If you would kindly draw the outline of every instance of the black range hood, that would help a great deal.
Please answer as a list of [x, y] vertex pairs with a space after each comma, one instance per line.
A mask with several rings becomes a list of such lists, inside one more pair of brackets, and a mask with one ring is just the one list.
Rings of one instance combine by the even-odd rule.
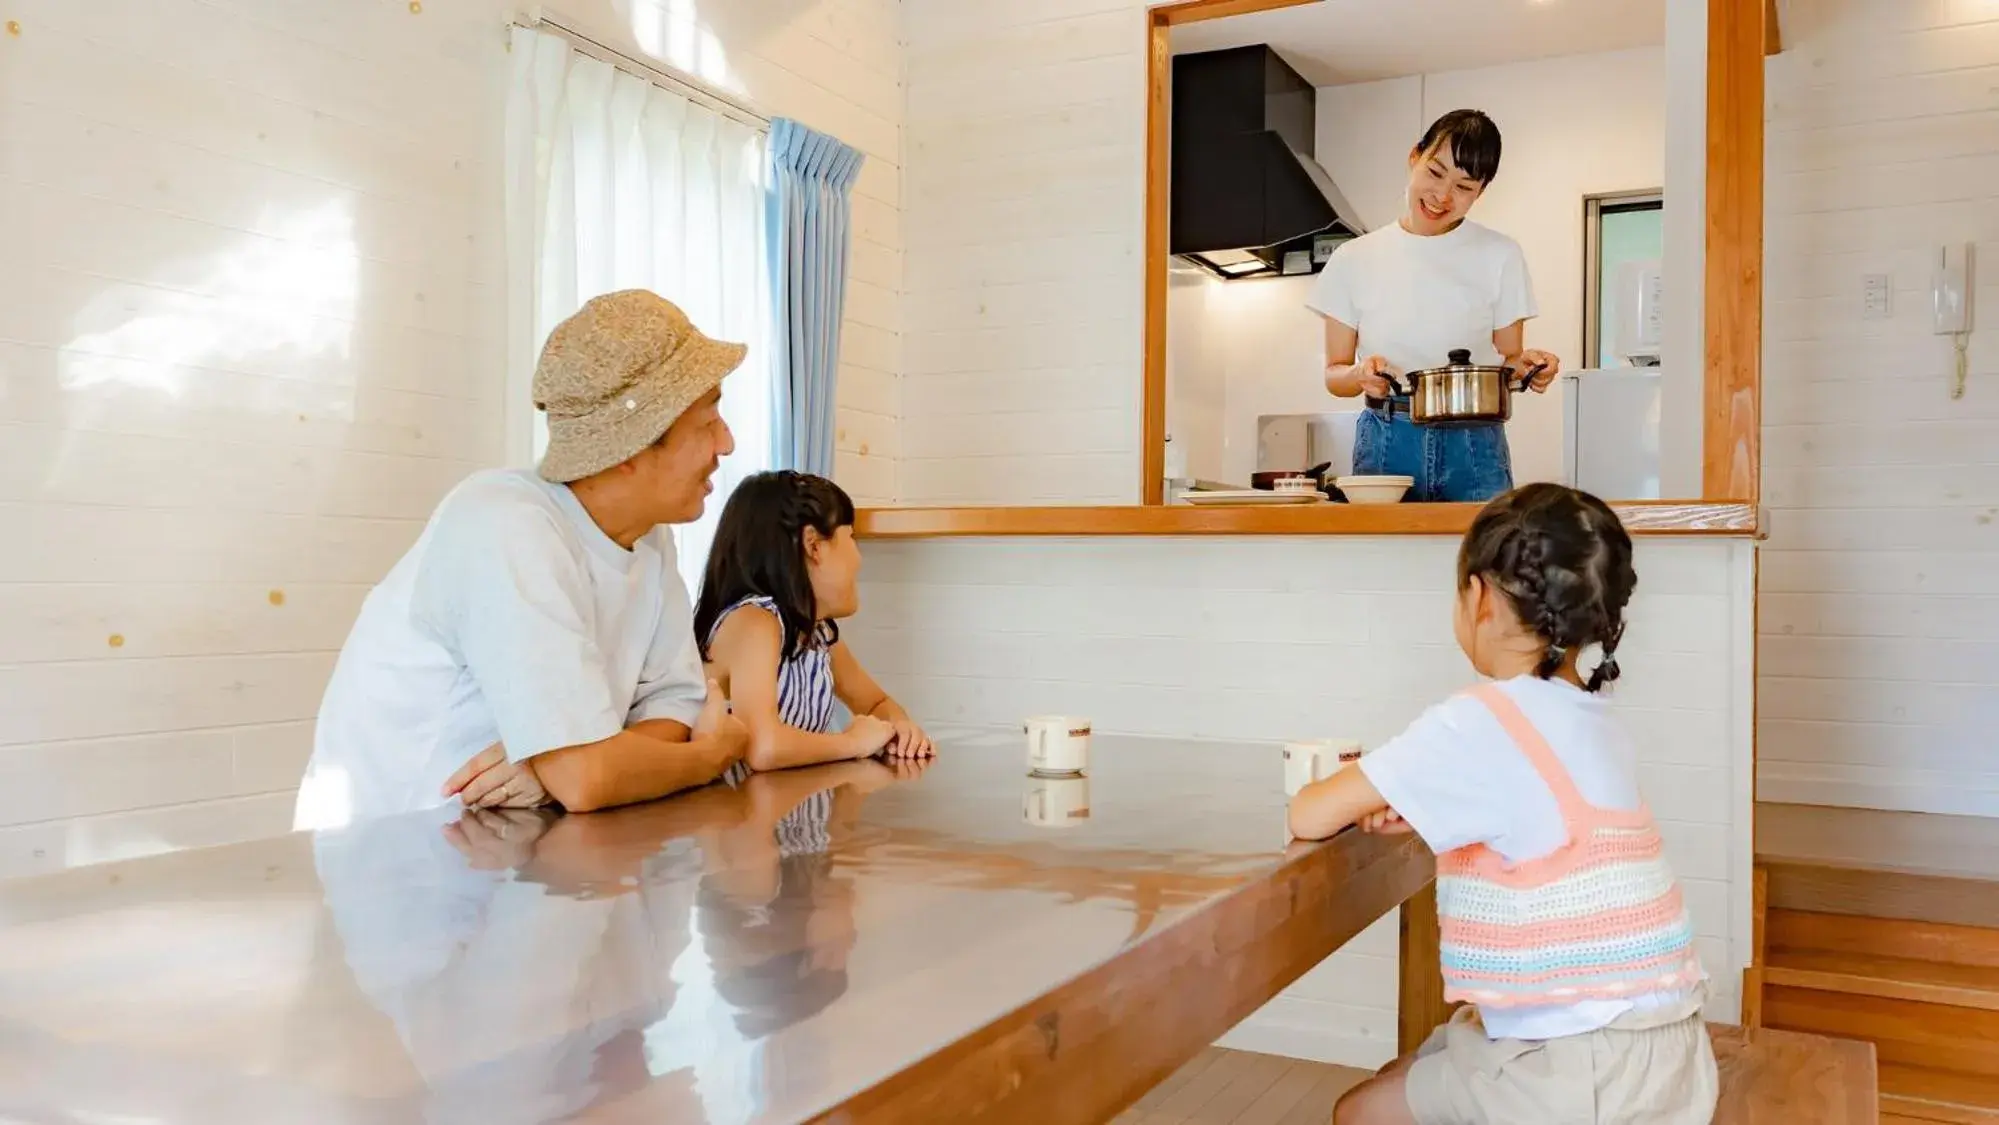
[[1173, 61], [1169, 252], [1225, 279], [1316, 271], [1337, 241], [1363, 234], [1365, 229], [1326, 171], [1308, 154], [1315, 149], [1316, 90], [1266, 44], [1176, 56]]

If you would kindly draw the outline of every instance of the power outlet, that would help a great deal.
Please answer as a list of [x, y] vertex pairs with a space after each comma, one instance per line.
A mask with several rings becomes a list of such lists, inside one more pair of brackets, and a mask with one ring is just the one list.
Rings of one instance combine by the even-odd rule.
[[1892, 318], [1892, 276], [1887, 274], [1868, 274], [1863, 277], [1863, 319], [1884, 320]]

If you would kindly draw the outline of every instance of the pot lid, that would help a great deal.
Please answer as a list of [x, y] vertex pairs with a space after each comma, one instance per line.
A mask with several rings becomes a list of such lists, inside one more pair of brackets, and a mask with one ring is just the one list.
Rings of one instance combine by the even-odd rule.
[[1500, 365], [1473, 364], [1470, 349], [1451, 349], [1446, 364], [1412, 373], [1419, 374], [1457, 372], [1505, 372], [1509, 369]]

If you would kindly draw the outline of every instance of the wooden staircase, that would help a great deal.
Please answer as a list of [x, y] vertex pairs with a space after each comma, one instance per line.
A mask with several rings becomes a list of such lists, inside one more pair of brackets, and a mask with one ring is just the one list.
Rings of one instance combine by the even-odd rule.
[[1958, 1125], [1999, 1125], [1999, 883], [1957, 876], [1793, 861], [1763, 862], [1758, 867], [1759, 963], [1745, 974], [1745, 1020], [1760, 1018], [1762, 1026], [1873, 1042], [1878, 1056], [1881, 1120], [1885, 1123], [1943, 1122]]

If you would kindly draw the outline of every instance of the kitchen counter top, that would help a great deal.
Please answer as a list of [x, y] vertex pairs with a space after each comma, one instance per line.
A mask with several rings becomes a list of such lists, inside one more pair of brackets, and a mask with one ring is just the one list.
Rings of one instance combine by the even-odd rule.
[[[308, 834], [91, 867], [0, 885], [0, 1104], [24, 1120], [234, 1123], [655, 1121], [711, 1125], [809, 1120], [1086, 1122], [1106, 1119], [1381, 915], [1430, 893], [1433, 860], [1415, 838], [1347, 834], [1325, 845], [1287, 842], [1279, 751], [1259, 746], [1098, 737], [1089, 779], [1039, 795], [1024, 772], [1018, 732], [947, 733], [935, 764], [901, 773], [871, 761], [768, 774], [635, 808], [585, 816], [464, 817], [451, 808]], [[1442, 1005], [1418, 988], [1404, 1015], [1434, 1022]], [[1404, 957], [1436, 973], [1434, 944]], [[1055, 827], [1029, 820], [1028, 808], [1053, 808]]]
[[[1420, 504], [1366, 505], [1329, 503], [1313, 505], [1050, 507], [867, 508], [858, 514], [856, 534], [873, 539], [996, 536], [1365, 535], [1463, 535], [1482, 505], [1473, 504]], [[1756, 505], [1722, 501], [1624, 501], [1611, 504], [1634, 534], [1758, 537], [1762, 525]]]

